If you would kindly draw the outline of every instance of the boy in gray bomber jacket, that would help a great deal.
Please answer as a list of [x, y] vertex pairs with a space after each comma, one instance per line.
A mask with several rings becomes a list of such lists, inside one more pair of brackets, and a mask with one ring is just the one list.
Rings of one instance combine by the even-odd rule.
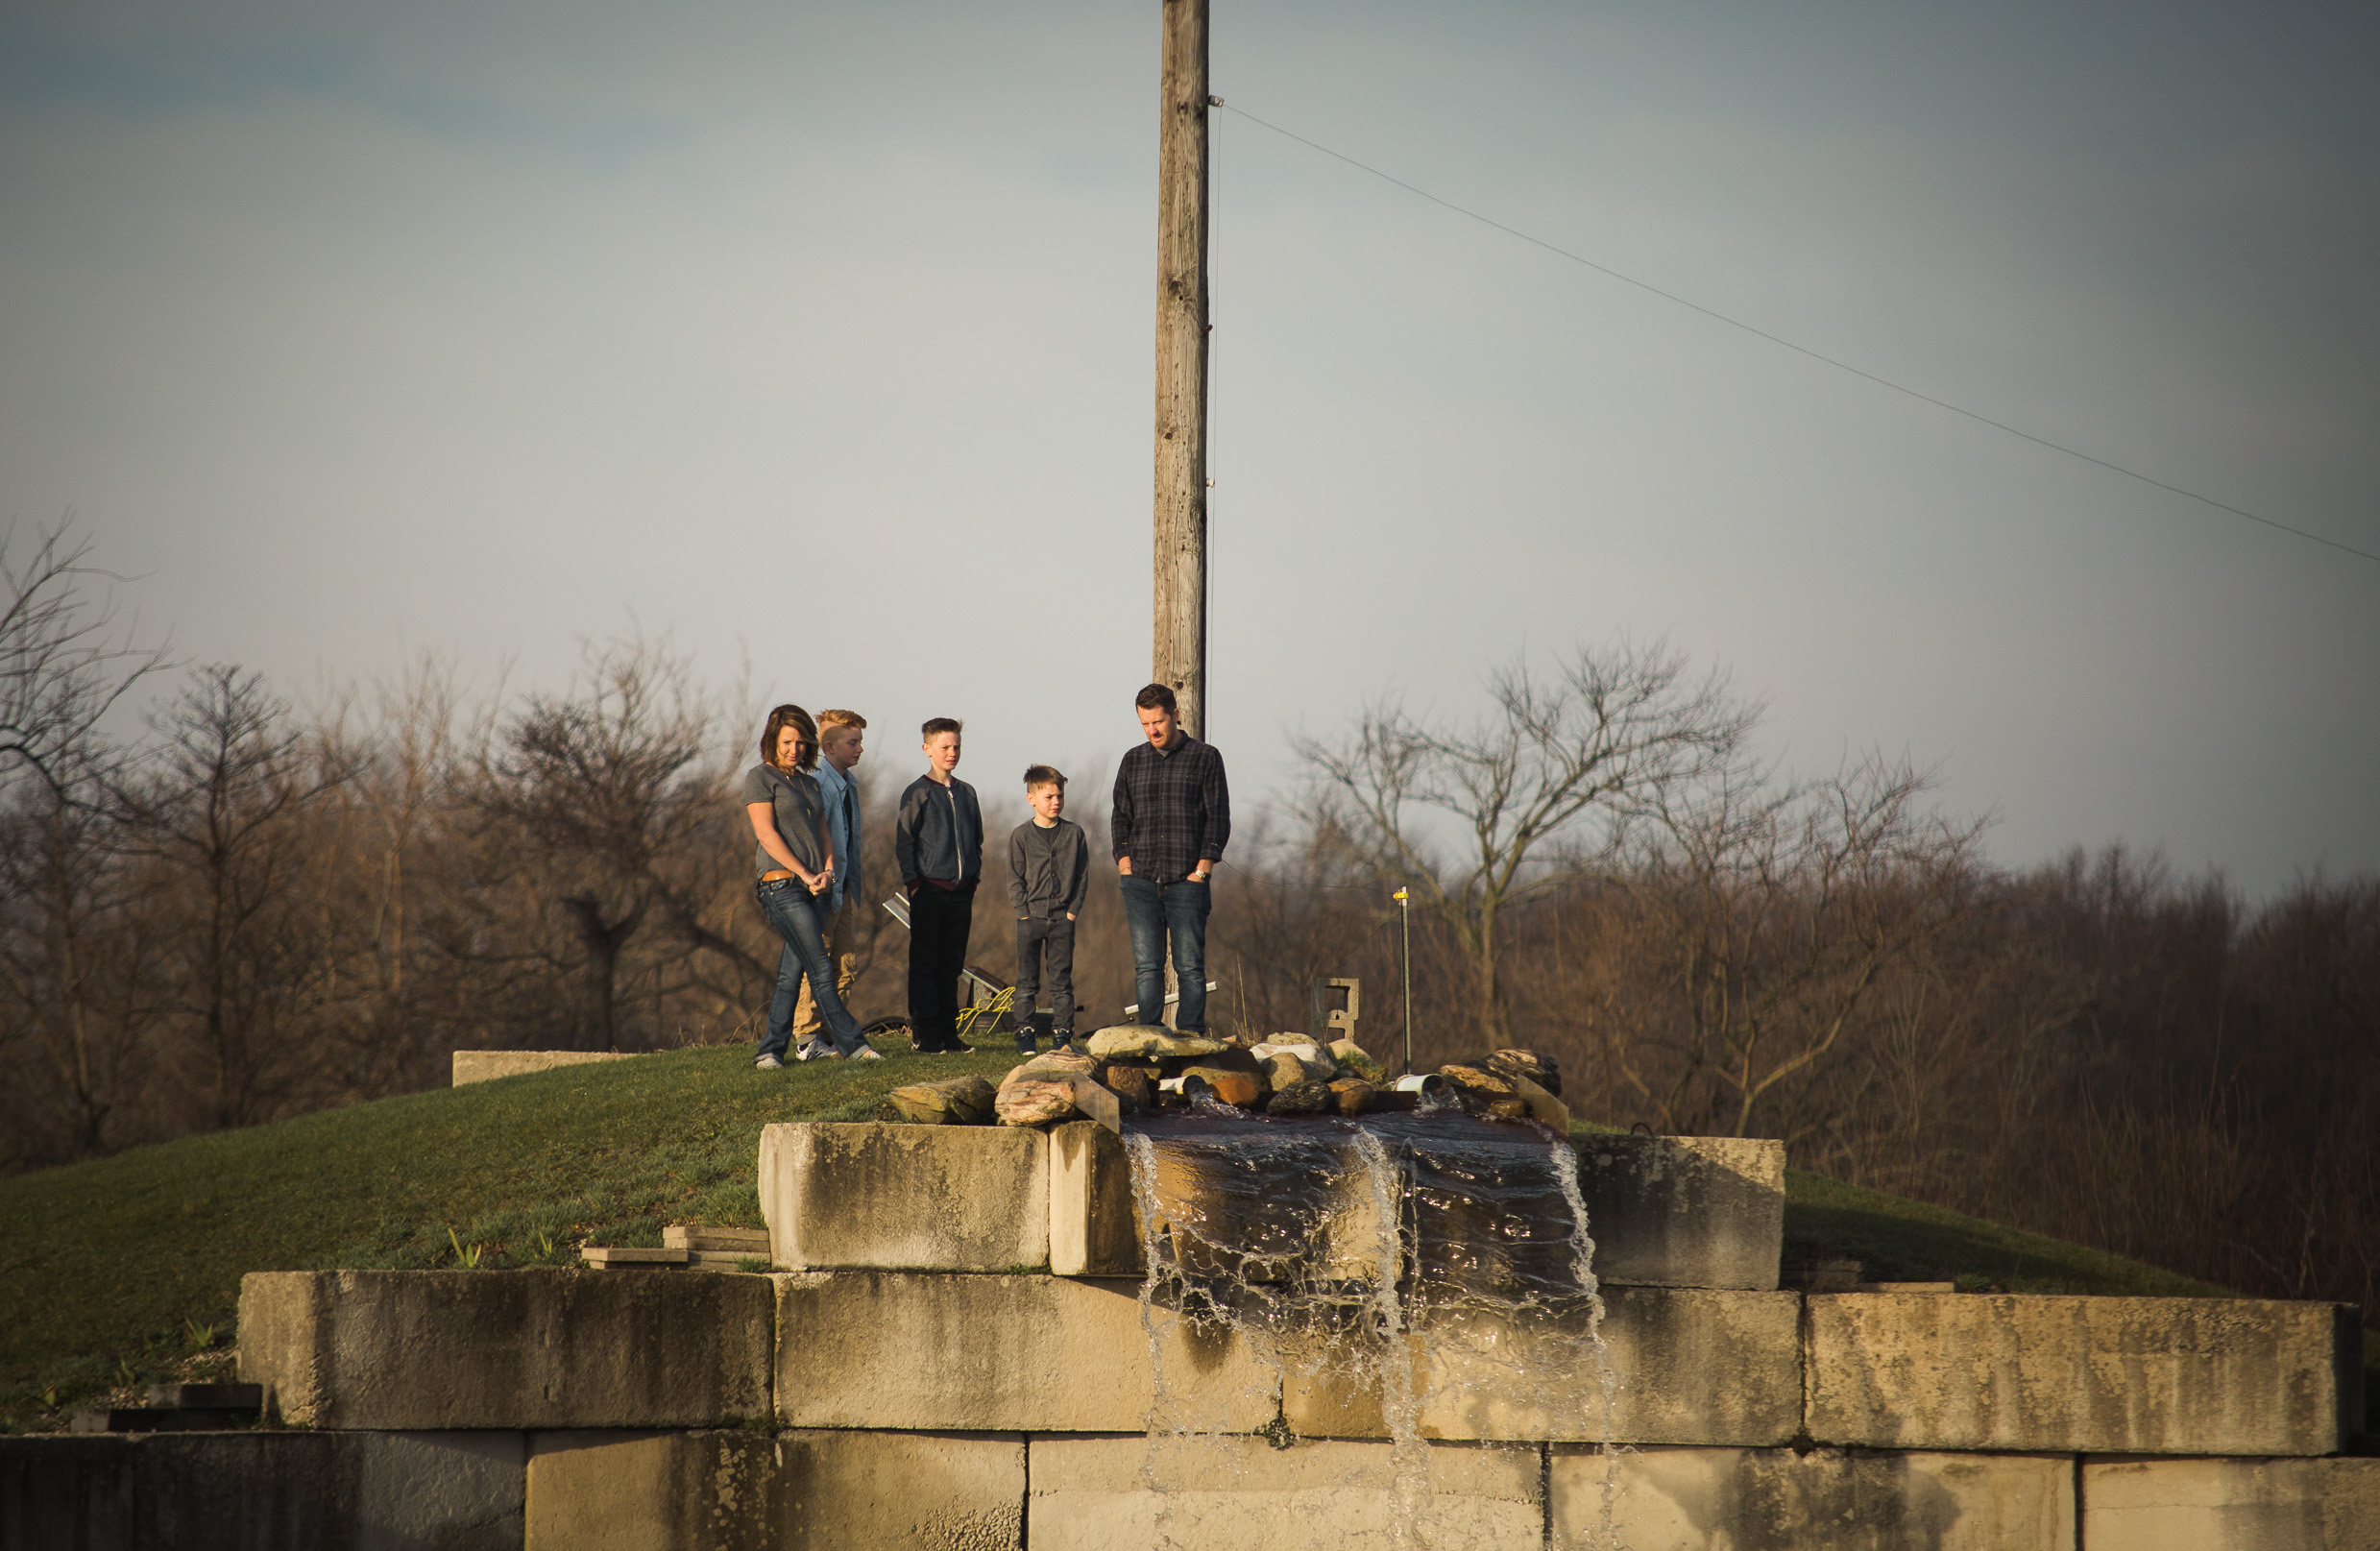
[[[1008, 847], [1010, 899], [1016, 912], [1017, 976], [1012, 997], [1019, 1053], [1033, 1054], [1037, 1030], [1049, 1031], [1053, 1051], [1071, 1044], [1075, 1010], [1072, 964], [1076, 920], [1086, 900], [1089, 877], [1088, 841], [1081, 826], [1062, 818], [1065, 778], [1053, 767], [1036, 763], [1025, 772], [1026, 792], [1034, 816], [1012, 831]], [[1037, 1010], [1045, 960], [1052, 1006], [1046, 1025]]]

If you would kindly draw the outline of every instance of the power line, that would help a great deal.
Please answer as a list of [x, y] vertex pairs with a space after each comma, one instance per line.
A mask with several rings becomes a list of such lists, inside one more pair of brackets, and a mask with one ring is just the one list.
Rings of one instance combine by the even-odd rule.
[[1448, 200], [1317, 141], [1230, 105], [1219, 97], [1209, 97], [1210, 104], [1459, 214], [1621, 282], [1887, 389], [2028, 442], [2219, 510], [2368, 560], [2380, 562], [2380, 554], [2254, 513], [2021, 428], [1873, 373], [1645, 281]]

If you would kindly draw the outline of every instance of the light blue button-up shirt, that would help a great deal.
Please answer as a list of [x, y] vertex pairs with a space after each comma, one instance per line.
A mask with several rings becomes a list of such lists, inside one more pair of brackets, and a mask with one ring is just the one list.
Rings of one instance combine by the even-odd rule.
[[840, 909], [848, 888], [857, 894], [861, 865], [861, 823], [855, 780], [835, 767], [832, 762], [821, 758], [814, 773], [826, 804], [826, 826], [835, 860], [835, 881], [827, 898], [829, 911]]

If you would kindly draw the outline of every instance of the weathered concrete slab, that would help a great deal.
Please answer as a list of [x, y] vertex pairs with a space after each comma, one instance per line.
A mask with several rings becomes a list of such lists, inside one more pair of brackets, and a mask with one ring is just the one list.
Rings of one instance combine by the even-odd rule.
[[2380, 1458], [2085, 1460], [2082, 1465], [2082, 1534], [2088, 1551], [2380, 1551]]
[[1084, 1121], [1058, 1126], [1050, 1130], [1050, 1268], [1055, 1274], [1069, 1276], [1139, 1276], [1143, 1271], [1142, 1247], [1133, 1206], [1129, 1161], [1122, 1139], [1100, 1124]]
[[329, 1545], [360, 1551], [416, 1551], [424, 1546], [474, 1551], [518, 1551], [522, 1533], [524, 1442], [520, 1433], [332, 1433], [231, 1432], [120, 1438], [0, 1438], [0, 1547], [46, 1551], [317, 1551]]
[[572, 1065], [631, 1058], [640, 1053], [603, 1053], [571, 1051], [458, 1050], [451, 1054], [451, 1086], [509, 1077], [543, 1072]]
[[818, 1431], [795, 1430], [777, 1435], [780, 1485], [779, 1539], [770, 1543], [787, 1551], [856, 1551], [860, 1548], [899, 1547], [921, 1551], [1006, 1551], [1019, 1544], [1023, 1532], [1027, 1458], [1025, 1438], [1018, 1434]]
[[2204, 1455], [2322, 1454], [2339, 1449], [2361, 1403], [2357, 1330], [2343, 1305], [2248, 1300], [1998, 1296], [1813, 1295], [1809, 1298], [1808, 1430], [1818, 1442], [1877, 1447]]
[[775, 1529], [782, 1513], [774, 1444], [765, 1433], [741, 1430], [652, 1433], [591, 1432], [539, 1433], [532, 1438], [527, 1468], [525, 1551], [772, 1551], [779, 1543]]
[[1580, 1139], [1576, 1145], [1580, 1187], [1595, 1246], [1594, 1270], [1606, 1284], [1775, 1291], [1778, 1285], [1783, 1243], [1785, 1147], [1776, 1140], [1610, 1135]]
[[769, 1414], [774, 1294], [763, 1277], [629, 1274], [584, 1271], [254, 1272], [243, 1278], [239, 1315], [240, 1378], [266, 1385], [280, 1419], [304, 1427], [389, 1429], [714, 1426]]
[[1840, 1450], [1652, 1448], [1608, 1454], [1555, 1445], [1548, 1470], [1552, 1548], [1601, 1551], [1616, 1542], [1636, 1551], [2075, 1551], [2075, 1463], [2068, 1457], [1934, 1453], [1852, 1453]]
[[1005, 1127], [940, 1127], [864, 1123], [775, 1125], [763, 1127], [757, 1184], [776, 1265], [792, 1271], [851, 1269], [986, 1272], [1046, 1267], [1049, 1262], [1049, 1135], [1036, 1128]]
[[1448, 1551], [1536, 1551], [1543, 1544], [1540, 1450], [1441, 1444], [1426, 1448], [1429, 1495], [1416, 1499], [1418, 1541], [1399, 1538], [1401, 1507], [1391, 1445], [1375, 1442], [1305, 1442], [1278, 1451], [1257, 1437], [1152, 1441], [1137, 1438], [1031, 1440], [1030, 1551], [1101, 1551], [1161, 1545], [1182, 1551], [1377, 1551], [1416, 1543]]
[[[1791, 1441], [1802, 1424], [1802, 1389], [1797, 1294], [1613, 1287], [1601, 1331], [1615, 1383], [1609, 1393], [1609, 1435], [1615, 1442], [1770, 1447]], [[1428, 1316], [1418, 1329], [1413, 1381], [1421, 1434], [1434, 1439], [1601, 1442], [1608, 1436], [1604, 1370], [1588, 1342], [1584, 1308], [1523, 1319], [1458, 1311]], [[1294, 1432], [1310, 1437], [1372, 1438], [1388, 1436], [1377, 1385], [1299, 1373], [1296, 1361], [1285, 1383], [1284, 1415]]]
[[1196, 1430], [1247, 1431], [1267, 1424], [1276, 1413], [1276, 1377], [1229, 1331], [1193, 1326], [1160, 1308], [1152, 1311], [1155, 1341], [1143, 1326], [1138, 1282], [1049, 1276], [836, 1272], [778, 1275], [777, 1417], [786, 1426], [963, 1431], [1128, 1432], [1146, 1427], [1161, 1371], [1167, 1402], [1166, 1424]]

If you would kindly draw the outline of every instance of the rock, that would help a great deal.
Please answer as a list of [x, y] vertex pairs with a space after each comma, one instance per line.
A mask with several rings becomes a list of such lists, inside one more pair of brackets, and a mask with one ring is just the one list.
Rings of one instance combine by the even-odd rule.
[[1267, 1088], [1253, 1076], [1244, 1072], [1226, 1070], [1212, 1066], [1198, 1066], [1182, 1074], [1184, 1092], [1190, 1093], [1194, 1078], [1219, 1102], [1242, 1108], [1256, 1107], [1265, 1098]]
[[1321, 1043], [1307, 1033], [1291, 1031], [1277, 1033], [1268, 1036], [1264, 1043], [1279, 1046], [1303, 1046], [1319, 1049]]
[[[1337, 1076], [1335, 1065], [1325, 1052], [1310, 1041], [1297, 1044], [1284, 1043], [1277, 1039], [1251, 1046], [1249, 1053], [1269, 1071], [1275, 1069], [1275, 1063], [1285, 1057], [1299, 1062], [1302, 1067], [1305, 1078], [1327, 1081]], [[1298, 1079], [1275, 1078], [1273, 1084], [1276, 1089]]]
[[1086, 1046], [1091, 1056], [1102, 1058], [1132, 1058], [1196, 1057], [1214, 1054], [1227, 1048], [1223, 1041], [1198, 1036], [1180, 1034], [1159, 1026], [1125, 1025], [1101, 1030], [1091, 1035]]
[[1517, 1097], [1517, 1090], [1511, 1082], [1501, 1076], [1482, 1066], [1457, 1063], [1449, 1063], [1440, 1068], [1440, 1074], [1460, 1092], [1479, 1095], [1484, 1101]]
[[1169, 1058], [1162, 1064], [1168, 1076], [1178, 1077], [1195, 1068], [1208, 1068], [1238, 1073], [1261, 1079], [1267, 1070], [1256, 1058], [1249, 1047], [1226, 1045], [1208, 1055], [1186, 1058]]
[[1343, 1039], [1328, 1046], [1329, 1054], [1338, 1068], [1376, 1084], [1385, 1079], [1385, 1070], [1372, 1056], [1350, 1039]]
[[1284, 1051], [1268, 1056], [1258, 1056], [1264, 1066], [1268, 1085], [1277, 1094], [1314, 1079], [1316, 1074], [1295, 1054]]
[[1002, 1080], [1003, 1091], [1012, 1083], [1032, 1080], [1063, 1082], [1094, 1078], [1097, 1063], [1089, 1057], [1066, 1053], [1054, 1052], [1030, 1058], [1010, 1070]]
[[1154, 1081], [1142, 1067], [1112, 1062], [1101, 1070], [1100, 1079], [1105, 1085], [1117, 1094], [1128, 1113], [1152, 1107], [1155, 1103]]
[[1266, 1111], [1273, 1114], [1303, 1114], [1322, 1113], [1333, 1107], [1334, 1097], [1330, 1086], [1317, 1078], [1305, 1078], [1275, 1092], [1265, 1105]]
[[1528, 1049], [1510, 1049], [1494, 1052], [1486, 1057], [1486, 1067], [1501, 1076], [1522, 1078], [1542, 1088], [1549, 1095], [1559, 1097], [1562, 1089], [1559, 1064], [1554, 1057]]
[[978, 1074], [906, 1086], [892, 1090], [879, 1112], [878, 1119], [927, 1125], [989, 1125], [994, 1117], [995, 1091], [989, 1081]]
[[1372, 1084], [1360, 1078], [1340, 1078], [1328, 1085], [1334, 1106], [1339, 1114], [1349, 1116], [1359, 1115], [1371, 1109], [1376, 1089]]
[[1036, 1127], [1076, 1118], [1075, 1090], [1071, 1081], [1029, 1078], [1005, 1082], [996, 1095], [995, 1107], [1001, 1125], [1012, 1127]]

